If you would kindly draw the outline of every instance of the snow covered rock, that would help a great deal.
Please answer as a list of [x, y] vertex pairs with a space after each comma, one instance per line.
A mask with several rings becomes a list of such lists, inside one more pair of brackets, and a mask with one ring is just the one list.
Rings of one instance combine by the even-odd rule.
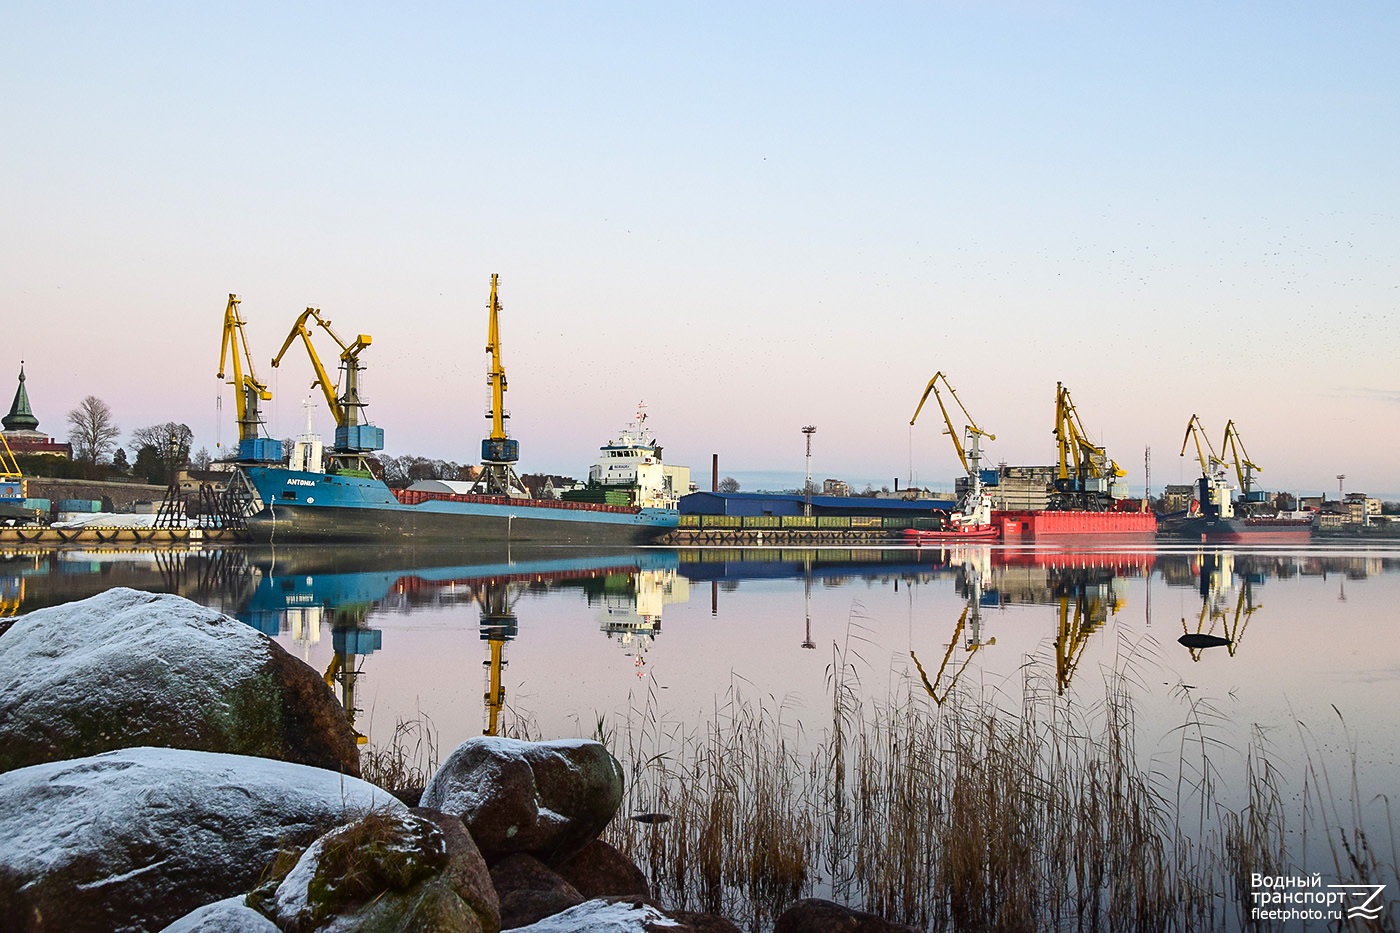
[[675, 929], [679, 933], [682, 927], [654, 905], [642, 903], [614, 902], [603, 900], [590, 900], [567, 910], [526, 926], [510, 928], [508, 933], [579, 933], [586, 930], [595, 933], [656, 933], [660, 930]]
[[489, 864], [516, 851], [528, 853], [553, 866], [578, 852], [607, 826], [622, 801], [623, 785], [622, 768], [602, 744], [585, 740], [530, 742], [486, 736], [471, 739], [459, 746], [428, 782], [421, 804], [461, 817]]
[[431, 930], [446, 933], [498, 933], [501, 924], [497, 898], [481, 856], [459, 819], [435, 811], [417, 810], [409, 813], [371, 813], [316, 840], [277, 888], [267, 907], [279, 927], [286, 930]]
[[246, 905], [244, 897], [238, 896], [215, 902], [192, 912], [164, 928], [160, 933], [280, 933], [279, 928], [266, 917]]
[[178, 596], [116, 588], [90, 598], [23, 615], [0, 639], [0, 772], [51, 761], [83, 757], [118, 748], [160, 746], [274, 758], [359, 775], [358, 747], [346, 714], [320, 675], [266, 636], [242, 622]]
[[404, 805], [374, 785], [335, 772], [261, 758], [172, 749], [131, 748], [82, 759], [32, 766], [0, 775], [0, 929], [8, 931], [65, 931], [157, 930], [198, 907], [251, 890], [280, 847], [305, 845], [330, 828], [352, 821], [370, 810], [404, 811]]
[[[507, 933], [741, 933], [738, 926], [719, 916], [680, 911], [666, 911], [650, 900], [635, 898], [600, 898], [591, 900], [526, 926], [511, 928]], [[842, 931], [846, 927], [834, 927]]]

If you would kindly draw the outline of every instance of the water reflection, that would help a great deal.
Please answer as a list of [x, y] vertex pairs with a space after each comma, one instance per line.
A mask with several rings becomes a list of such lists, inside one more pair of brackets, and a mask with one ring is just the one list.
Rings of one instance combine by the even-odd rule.
[[[857, 592], [882, 626], [882, 646], [912, 661], [929, 695], [940, 703], [973, 671], [1015, 672], [1025, 658], [1043, 649], [1052, 656], [1057, 690], [1066, 694], [1104, 630], [1119, 621], [1144, 633], [1152, 627], [1153, 601], [1181, 600], [1181, 612], [1170, 611], [1170, 641], [1184, 644], [1183, 659], [1200, 666], [1210, 654], [1234, 660], [1252, 622], [1254, 647], [1279, 638], [1281, 629], [1258, 628], [1266, 581], [1336, 580], [1334, 606], [1347, 599], [1346, 584], [1395, 573], [1397, 556], [1383, 551], [1262, 553], [1216, 549], [1119, 549], [1050, 551], [981, 545], [915, 549], [707, 549], [408, 551], [352, 549], [28, 550], [0, 554], [0, 628], [8, 617], [121, 586], [182, 595], [244, 620], [315, 665], [339, 696], [353, 725], [363, 729], [362, 679], [369, 670], [388, 691], [456, 690], [466, 667], [459, 655], [449, 683], [429, 682], [413, 672], [444, 651], [462, 654], [461, 644], [434, 643], [403, 620], [438, 619], [446, 632], [471, 631], [483, 673], [479, 705], [457, 700], [455, 716], [474, 706], [486, 732], [497, 733], [506, 706], [525, 678], [508, 678], [509, 658], [525, 644], [545, 708], [585, 664], [615, 672], [624, 664], [632, 685], [651, 682], [660, 661], [668, 678], [659, 688], [721, 689], [727, 671], [740, 671], [772, 692], [811, 694], [825, 660], [810, 649], [831, 641]], [[577, 622], [591, 616], [591, 631], [611, 645], [611, 659], [583, 646]], [[774, 638], [772, 621], [801, 615], [801, 628]], [[626, 705], [629, 687], [614, 680], [607, 688], [615, 705]], [[682, 628], [663, 627], [663, 616], [679, 612]], [[908, 613], [907, 636], [894, 627], [901, 612]], [[725, 627], [736, 618], [742, 632]]]
[[1178, 640], [1188, 650], [1193, 661], [1199, 662], [1204, 651], [1211, 648], [1226, 647], [1231, 658], [1235, 655], [1251, 616], [1263, 606], [1254, 600], [1254, 585], [1263, 582], [1262, 575], [1247, 573], [1236, 574], [1234, 564], [1235, 555], [1231, 553], [1208, 553], [1201, 556], [1197, 572], [1201, 601], [1200, 613], [1193, 629], [1184, 615], [1182, 619], [1182, 634]]

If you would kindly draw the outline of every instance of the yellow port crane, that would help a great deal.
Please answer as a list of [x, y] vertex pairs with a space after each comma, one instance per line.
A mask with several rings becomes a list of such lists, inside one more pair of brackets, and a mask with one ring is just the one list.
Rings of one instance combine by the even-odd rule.
[[4, 447], [0, 454], [0, 480], [17, 480], [22, 478], [23, 474], [12, 451], [3, 435], [0, 435], [0, 447]]
[[[939, 706], [943, 705], [968, 667], [973, 657], [981, 648], [996, 645], [996, 637], [984, 640], [981, 635], [981, 621], [982, 571], [968, 562], [963, 568], [964, 578], [967, 584], [965, 604], [935, 678], [931, 681], [911, 647], [910, 655], [915, 664], [927, 693]], [[962, 644], [965, 654], [961, 663], [953, 670], [948, 680], [943, 680], [958, 644]], [[964, 642], [959, 641], [965, 630], [968, 636]]]
[[[220, 365], [217, 378], [224, 381], [226, 365], [231, 357], [233, 377], [228, 383], [235, 387], [236, 408], [239, 433], [237, 460], [247, 462], [280, 462], [282, 450], [280, 441], [262, 436], [261, 402], [268, 401], [273, 397], [266, 385], [256, 377], [239, 308], [240, 300], [236, 294], [229, 294], [224, 318]], [[247, 363], [247, 371], [242, 368], [244, 359]]]
[[1221, 449], [1222, 460], [1233, 463], [1240, 485], [1242, 496], [1246, 502], [1261, 501], [1265, 497], [1262, 492], [1256, 494], [1252, 489], [1255, 472], [1262, 472], [1262, 468], [1251, 461], [1233, 421], [1229, 420], [1226, 426]]
[[1057, 383], [1055, 435], [1059, 450], [1058, 473], [1050, 508], [1102, 511], [1108, 509], [1117, 496], [1116, 481], [1126, 475], [1126, 471], [1106, 455], [1105, 448], [1089, 441], [1068, 389], [1061, 383]]
[[[946, 427], [943, 433], [951, 437], [963, 468], [971, 476], [977, 472], [980, 455], [980, 438], [985, 437], [989, 440], [995, 440], [996, 436], [979, 428], [960, 400], [945, 374], [939, 371], [929, 381], [909, 423], [913, 427], [930, 393], [934, 395], [944, 419]], [[940, 382], [945, 387], [968, 423], [964, 427], [971, 449], [969, 458], [969, 450], [965, 449], [955, 425], [938, 389]]]
[[1207, 518], [1233, 518], [1233, 506], [1223, 460], [1215, 451], [1198, 416], [1194, 413], [1188, 423], [1179, 456], [1185, 456], [1187, 448], [1194, 440], [1197, 456], [1202, 472], [1197, 482], [1197, 500]]
[[[944, 432], [951, 438], [968, 480], [964, 497], [960, 503], [959, 512], [953, 517], [955, 523], [989, 524], [991, 520], [991, 499], [983, 494], [980, 465], [982, 437], [994, 442], [996, 436], [980, 428], [964, 406], [945, 374], [939, 371], [929, 381], [909, 423], [913, 427], [930, 393], [935, 397], [945, 422]], [[960, 433], [956, 427], [939, 388], [940, 384], [946, 389], [967, 422]], [[965, 448], [960, 436], [965, 433], [969, 444]]]
[[[383, 429], [361, 423], [361, 410], [366, 406], [360, 395], [359, 375], [364, 368], [359, 359], [360, 353], [373, 343], [370, 335], [360, 333], [353, 342], [346, 343], [331, 327], [331, 322], [322, 316], [319, 309], [308, 307], [297, 319], [271, 365], [276, 368], [293, 342], [300, 336], [309, 355], [316, 378], [311, 387], [320, 387], [336, 422], [336, 436], [333, 456], [352, 455], [383, 449]], [[341, 350], [340, 359], [345, 385], [344, 392], [340, 391], [338, 383], [332, 383], [314, 347], [311, 332], [307, 325], [309, 319], [326, 332]]]
[[481, 443], [482, 473], [474, 487], [475, 491], [490, 495], [500, 495], [521, 498], [529, 496], [512, 467], [519, 458], [519, 443], [506, 435], [505, 422], [509, 415], [504, 406], [504, 395], [508, 386], [505, 370], [502, 360], [499, 324], [498, 274], [492, 273], [488, 306], [489, 311], [487, 344], [484, 351], [491, 356], [487, 382], [491, 389], [491, 408], [486, 414], [492, 425], [490, 435]]

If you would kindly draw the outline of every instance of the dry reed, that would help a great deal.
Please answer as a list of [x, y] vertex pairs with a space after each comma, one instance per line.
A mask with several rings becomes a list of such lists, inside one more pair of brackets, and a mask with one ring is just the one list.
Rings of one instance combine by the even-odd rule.
[[[662, 720], [652, 691], [614, 735], [598, 727], [628, 771], [627, 800], [606, 837], [644, 867], [659, 897], [679, 908], [722, 913], [754, 930], [765, 930], [792, 899], [812, 895], [829, 897], [921, 929], [1184, 931], [1251, 927], [1251, 876], [1289, 871], [1281, 778], [1257, 727], [1244, 754], [1246, 792], [1237, 811], [1217, 798], [1218, 758], [1227, 750], [1220, 711], [1182, 691], [1188, 714], [1181, 728], [1175, 773], [1142, 767], [1136, 745], [1133, 690], [1147, 645], [1122, 645], [1119, 669], [1106, 673], [1104, 699], [1087, 707], [1060, 696], [1048, 665], [1033, 660], [1024, 667], [1021, 696], [1013, 699], [962, 686], [937, 703], [917, 677], [897, 676], [889, 696], [876, 700], [861, 695], [861, 619], [854, 613], [846, 644], [835, 648], [827, 681], [832, 717], [819, 744], [802, 753], [786, 705], [769, 696], [754, 703], [734, 684], [717, 704], [711, 721], [696, 732]], [[1366, 881], [1395, 870], [1393, 833], [1389, 866], [1378, 856], [1357, 812], [1346, 831], [1331, 828], [1338, 871]], [[1310, 777], [1315, 808], [1321, 808], [1326, 773], [1315, 767]], [[664, 814], [669, 820], [632, 821], [635, 814]], [[1327, 811], [1340, 826], [1341, 811]]]

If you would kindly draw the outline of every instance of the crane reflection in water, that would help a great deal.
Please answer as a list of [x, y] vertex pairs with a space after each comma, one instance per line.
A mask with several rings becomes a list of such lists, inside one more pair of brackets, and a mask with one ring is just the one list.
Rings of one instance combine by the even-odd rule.
[[1193, 661], [1200, 661], [1205, 650], [1214, 647], [1226, 647], [1231, 658], [1235, 655], [1251, 616], [1263, 606], [1254, 600], [1254, 574], [1236, 572], [1233, 552], [1217, 551], [1203, 553], [1199, 560], [1199, 588], [1202, 606], [1193, 632], [1185, 616], [1181, 620], [1182, 634], [1177, 641], [1187, 648]]

